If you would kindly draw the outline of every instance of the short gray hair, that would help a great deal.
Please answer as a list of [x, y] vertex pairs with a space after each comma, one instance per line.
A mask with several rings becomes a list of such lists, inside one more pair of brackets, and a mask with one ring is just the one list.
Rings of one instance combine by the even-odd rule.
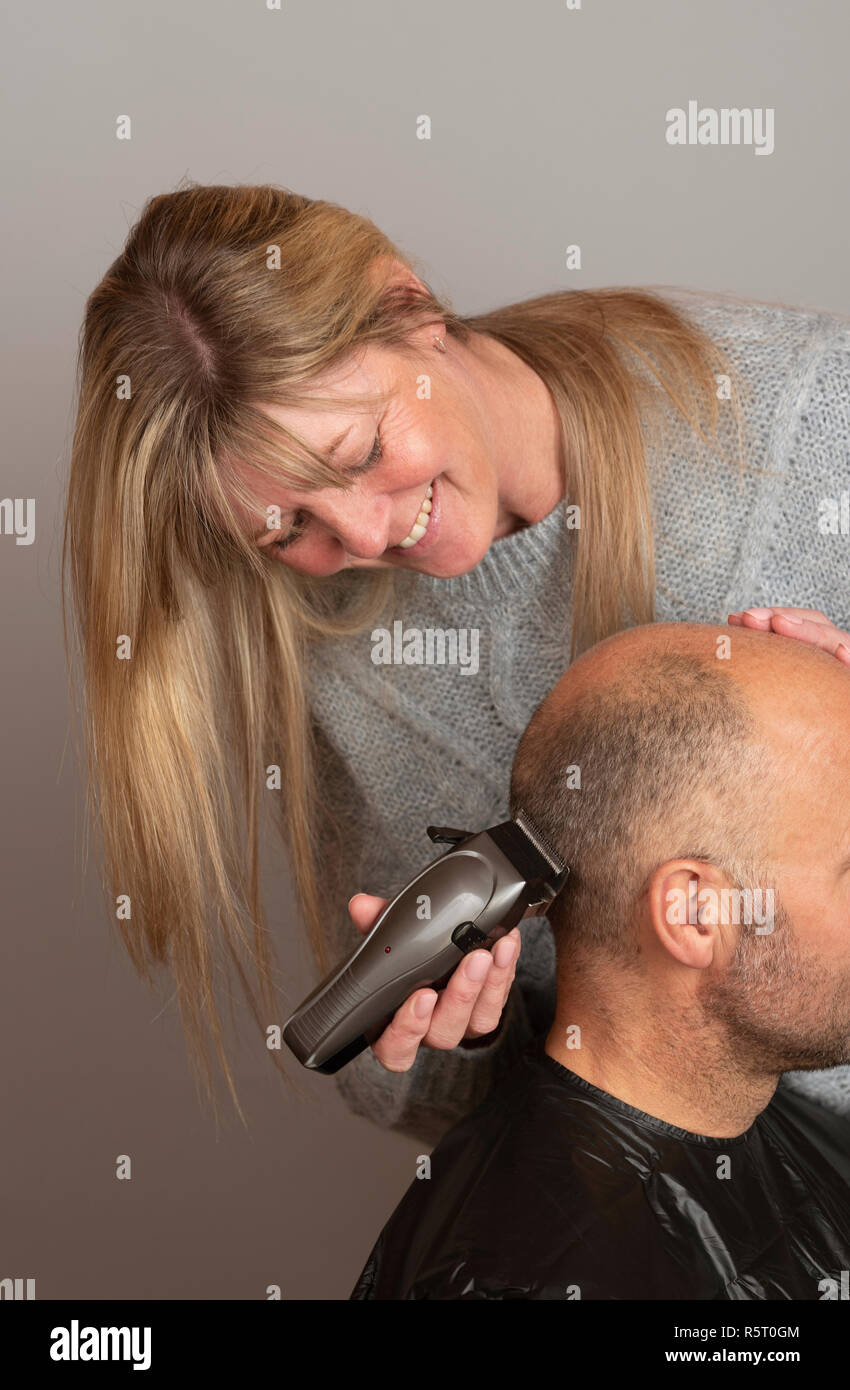
[[[650, 874], [667, 858], [694, 857], [716, 865], [739, 887], [752, 886], [763, 877], [759, 799], [753, 786], [760, 783], [762, 797], [770, 801], [771, 762], [755, 715], [734, 680], [716, 662], [685, 653], [652, 651], [629, 660], [608, 684], [581, 688], [573, 700], [564, 692], [538, 706], [516, 751], [511, 780], [511, 815], [523, 808], [571, 868], [565, 888], [548, 913], [559, 946], [570, 943], [629, 960], [638, 952], [633, 927], [637, 903]], [[570, 784], [578, 768], [581, 789]]]

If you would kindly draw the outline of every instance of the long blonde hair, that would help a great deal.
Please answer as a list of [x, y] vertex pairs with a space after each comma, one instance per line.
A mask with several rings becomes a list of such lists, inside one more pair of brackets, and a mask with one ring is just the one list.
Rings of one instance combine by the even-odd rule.
[[[313, 382], [371, 343], [408, 353], [410, 330], [439, 320], [461, 345], [474, 333], [489, 334], [538, 372], [557, 405], [581, 526], [574, 530], [572, 656], [631, 621], [652, 622], [655, 575], [644, 432], [660, 419], [663, 397], [688, 420], [701, 441], [719, 450], [717, 373], [736, 381], [733, 365], [712, 341], [653, 293], [630, 288], [556, 292], [474, 316], [460, 317], [425, 284], [424, 294], [374, 272], [387, 258], [417, 269], [370, 220], [327, 201], [310, 199], [276, 186], [190, 185], [148, 200], [119, 255], [88, 299], [77, 356], [77, 404], [63, 545], [63, 606], [66, 647], [70, 654], [65, 568], [68, 561], [82, 680], [90, 804], [104, 847], [104, 889], [135, 967], [149, 983], [154, 964], [170, 968], [192, 1061], [215, 1108], [213, 1046], [244, 1122], [222, 1034], [217, 988], [237, 974], [261, 1030], [276, 1018], [276, 971], [260, 890], [260, 823], [270, 766], [281, 768], [280, 824], [318, 968], [330, 967], [316, 872], [316, 741], [303, 681], [306, 644], [314, 637], [357, 631], [385, 606], [399, 575], [378, 569], [347, 603], [345, 574], [310, 580], [262, 554], [243, 531], [233, 500], [257, 506], [230, 464], [239, 459], [293, 487], [346, 486], [343, 476], [298, 436], [273, 423], [256, 402], [317, 407]], [[740, 390], [731, 400], [737, 426], [735, 458], [742, 463]]]

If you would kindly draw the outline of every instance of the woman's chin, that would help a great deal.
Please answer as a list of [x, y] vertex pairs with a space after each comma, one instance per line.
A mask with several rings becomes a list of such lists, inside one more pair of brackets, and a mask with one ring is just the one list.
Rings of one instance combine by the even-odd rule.
[[478, 566], [489, 550], [489, 545], [485, 539], [478, 546], [468, 543], [461, 548], [456, 545], [449, 548], [449, 554], [444, 558], [438, 549], [428, 556], [423, 556], [422, 563], [416, 567], [421, 572], [437, 578], [456, 578], [468, 573]]

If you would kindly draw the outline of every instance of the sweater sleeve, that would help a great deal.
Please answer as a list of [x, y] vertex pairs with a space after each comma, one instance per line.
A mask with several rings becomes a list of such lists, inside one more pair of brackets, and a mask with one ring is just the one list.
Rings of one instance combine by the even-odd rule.
[[[448, 1050], [420, 1046], [413, 1066], [403, 1073], [389, 1072], [368, 1048], [333, 1076], [339, 1092], [351, 1110], [382, 1128], [395, 1130], [433, 1145], [453, 1123], [479, 1105], [499, 1076], [509, 1069], [535, 1034], [542, 1008], [536, 997], [534, 977], [525, 981], [518, 971], [499, 1026], [491, 1042], [477, 1041], [474, 1047], [461, 1046]], [[333, 961], [343, 958], [360, 937], [347, 912], [348, 899], [357, 891], [388, 894], [388, 888], [378, 879], [382, 830], [379, 817], [361, 796], [343, 759], [317, 724], [316, 734], [320, 796], [317, 826], [320, 889], [326, 894], [328, 947]], [[527, 984], [535, 997], [526, 1000], [523, 984]], [[523, 925], [523, 934], [539, 919], [529, 919]]]
[[850, 322], [825, 316], [818, 345], [811, 353], [780, 413], [787, 452], [782, 462], [783, 480], [774, 490], [772, 505], [761, 509], [755, 528], [763, 599], [766, 604], [820, 608], [838, 627], [850, 631], [850, 566], [848, 562], [847, 497], [850, 484]]

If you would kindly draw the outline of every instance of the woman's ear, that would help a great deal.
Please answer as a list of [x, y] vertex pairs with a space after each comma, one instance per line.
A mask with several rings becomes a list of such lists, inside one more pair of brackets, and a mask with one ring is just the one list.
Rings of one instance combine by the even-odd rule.
[[407, 286], [420, 292], [431, 293], [429, 286], [419, 279], [412, 270], [397, 257], [387, 253], [379, 253], [370, 264], [368, 273], [373, 285], [385, 288], [391, 285]]

